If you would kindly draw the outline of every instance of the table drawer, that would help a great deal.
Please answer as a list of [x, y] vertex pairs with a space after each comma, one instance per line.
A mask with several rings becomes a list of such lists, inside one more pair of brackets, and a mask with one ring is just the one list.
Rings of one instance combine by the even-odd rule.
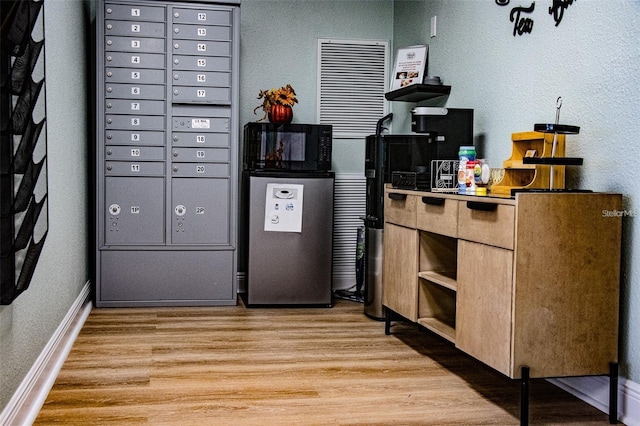
[[460, 201], [458, 212], [458, 238], [477, 242], [513, 250], [514, 246], [515, 212], [515, 206], [481, 201]]
[[407, 227], [416, 228], [416, 196], [410, 195], [403, 193], [390, 191], [385, 192], [384, 209], [385, 221]]
[[418, 229], [457, 238], [458, 232], [458, 209], [459, 201], [452, 199], [447, 199], [442, 197], [426, 196], [419, 196], [416, 203], [417, 213], [416, 223]]

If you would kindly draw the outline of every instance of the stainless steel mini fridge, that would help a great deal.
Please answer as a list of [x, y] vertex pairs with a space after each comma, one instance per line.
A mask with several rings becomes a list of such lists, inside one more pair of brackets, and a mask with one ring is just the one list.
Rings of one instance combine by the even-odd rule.
[[248, 306], [317, 306], [330, 307], [332, 303], [332, 263], [334, 172], [278, 172], [252, 171], [246, 177], [248, 201], [247, 276], [246, 302]]

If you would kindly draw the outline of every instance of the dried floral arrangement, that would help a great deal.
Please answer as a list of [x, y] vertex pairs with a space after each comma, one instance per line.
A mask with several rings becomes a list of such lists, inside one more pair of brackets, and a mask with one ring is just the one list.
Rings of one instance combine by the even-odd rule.
[[254, 115], [258, 109], [262, 109], [265, 115], [257, 121], [265, 120], [271, 110], [272, 105], [283, 105], [292, 107], [297, 101], [296, 94], [293, 88], [290, 84], [286, 85], [277, 89], [272, 88], [267, 90], [260, 90], [257, 99], [263, 99], [262, 104], [257, 106], [254, 110]]

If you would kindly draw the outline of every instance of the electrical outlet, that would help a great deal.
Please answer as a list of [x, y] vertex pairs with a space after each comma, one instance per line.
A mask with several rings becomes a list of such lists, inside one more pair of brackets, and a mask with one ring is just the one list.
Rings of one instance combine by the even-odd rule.
[[430, 37], [432, 38], [436, 37], [436, 30], [437, 20], [437, 16], [433, 16], [432, 18], [431, 16], [430, 29]]

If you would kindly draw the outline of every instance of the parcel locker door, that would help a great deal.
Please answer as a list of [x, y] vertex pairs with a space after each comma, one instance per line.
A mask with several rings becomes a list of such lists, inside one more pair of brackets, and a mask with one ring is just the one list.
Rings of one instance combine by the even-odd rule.
[[172, 244], [207, 244], [226, 245], [230, 244], [229, 190], [230, 180], [223, 178], [172, 178]]
[[105, 224], [104, 239], [106, 245], [136, 245], [159, 244], [164, 243], [164, 177], [115, 177], [111, 176], [105, 178]]

